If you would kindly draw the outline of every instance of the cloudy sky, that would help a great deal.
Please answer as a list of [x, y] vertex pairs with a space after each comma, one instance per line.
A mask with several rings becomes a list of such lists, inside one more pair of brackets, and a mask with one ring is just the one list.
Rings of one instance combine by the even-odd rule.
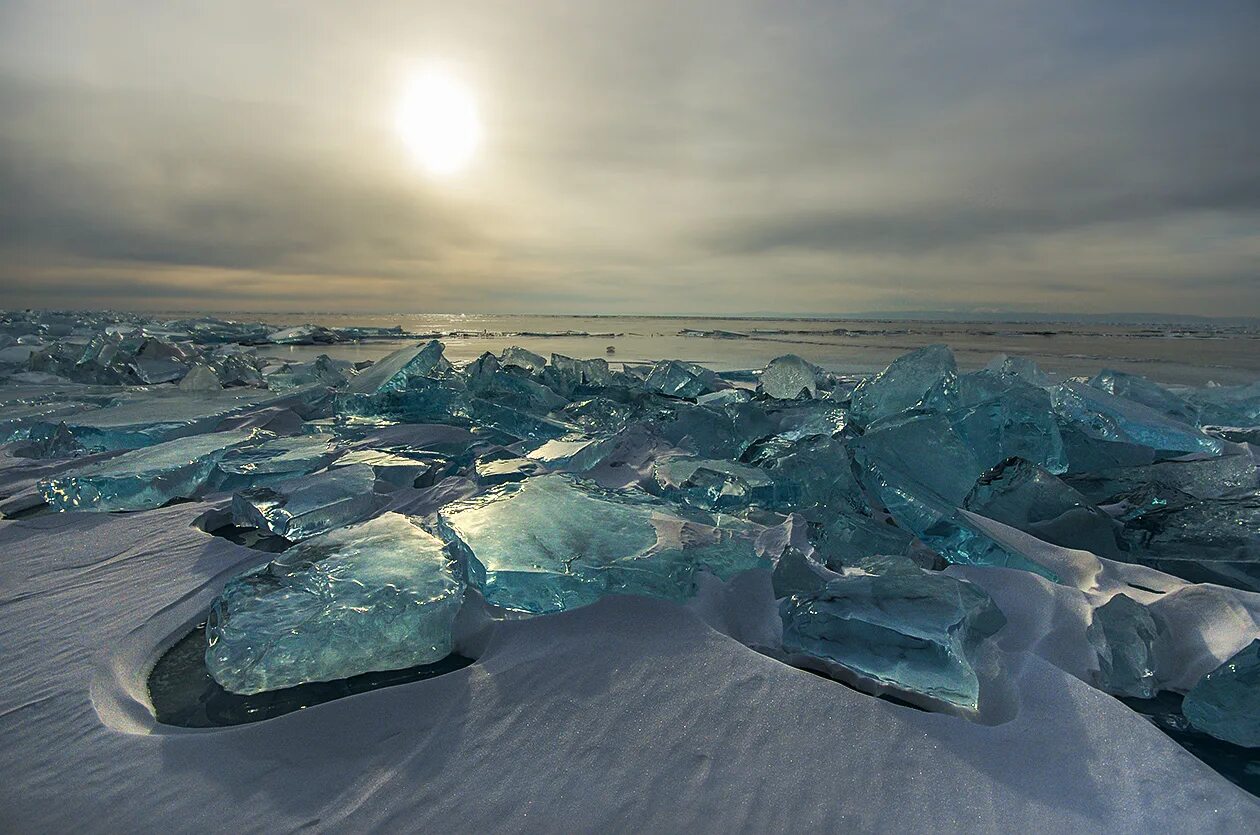
[[[192, 310], [738, 313], [835, 313], [877, 310], [1151, 311], [1260, 316], [1260, 3], [1245, 2], [824, 2], [709, 0], [433, 2], [0, 0], [0, 305]], [[437, 179], [420, 166], [394, 128], [398, 102], [411, 78], [438, 66], [474, 94], [484, 139], [464, 171]]]

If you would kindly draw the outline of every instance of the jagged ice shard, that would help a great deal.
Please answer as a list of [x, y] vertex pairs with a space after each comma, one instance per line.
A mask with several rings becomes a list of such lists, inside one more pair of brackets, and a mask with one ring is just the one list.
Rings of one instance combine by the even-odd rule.
[[253, 487], [234, 494], [231, 507], [234, 524], [243, 527], [254, 527], [293, 541], [305, 539], [370, 517], [384, 505], [384, 498], [378, 491], [378, 480], [373, 467], [367, 464], [355, 464], [280, 482], [273, 485]]
[[339, 679], [371, 671], [398, 669], [436, 662], [451, 653], [453, 624], [462, 602], [463, 583], [442, 542], [399, 514], [388, 513], [367, 522], [337, 530], [295, 546], [264, 566], [231, 580], [213, 604], [207, 626], [206, 666], [217, 682], [232, 692], [250, 694], [309, 682]]
[[1110, 394], [1101, 389], [1069, 381], [1051, 389], [1055, 410], [1066, 422], [1099, 439], [1137, 443], [1159, 450], [1220, 454], [1224, 447], [1222, 440], [1208, 436], [1194, 427], [1178, 421], [1148, 406]]
[[1190, 690], [1183, 703], [1183, 713], [1193, 726], [1227, 742], [1247, 747], [1260, 747], [1260, 638], [1245, 647], [1217, 668], [1206, 675]]
[[1005, 626], [1006, 619], [983, 590], [967, 582], [939, 574], [915, 570], [881, 575], [858, 575], [833, 578], [819, 591], [791, 595], [780, 604], [784, 650], [831, 661], [875, 685], [973, 713], [980, 710], [980, 681], [975, 668], [980, 643]]
[[853, 392], [850, 410], [853, 419], [862, 426], [913, 407], [922, 400], [934, 386], [951, 388], [957, 380], [957, 363], [952, 353], [945, 345], [932, 345], [907, 354], [895, 360], [882, 372], [860, 383]]
[[174, 500], [194, 497], [205, 487], [215, 471], [216, 465], [229, 451], [255, 441], [257, 437], [253, 431], [238, 430], [182, 438], [120, 455], [102, 462], [75, 469], [41, 482], [39, 488], [45, 502], [56, 510], [131, 511], [155, 508]]
[[816, 396], [822, 369], [795, 355], [790, 354], [772, 359], [759, 376], [759, 390], [772, 398], [782, 400], [794, 400], [802, 398], [812, 398]]
[[1092, 620], [1086, 635], [1097, 652], [1099, 664], [1098, 685], [1101, 690], [1117, 695], [1144, 698], [1152, 698], [1156, 691], [1154, 642], [1158, 636], [1158, 626], [1146, 608], [1128, 596], [1119, 594], [1093, 611]]
[[607, 594], [635, 594], [681, 600], [694, 593], [697, 571], [706, 570], [722, 578], [752, 568], [769, 566], [756, 552], [750, 533], [739, 528], [719, 527], [681, 519], [643, 492], [604, 490], [561, 474], [550, 474], [496, 488], [483, 496], [446, 506], [440, 513], [441, 528], [467, 563], [469, 580], [493, 605], [538, 614], [584, 606]]

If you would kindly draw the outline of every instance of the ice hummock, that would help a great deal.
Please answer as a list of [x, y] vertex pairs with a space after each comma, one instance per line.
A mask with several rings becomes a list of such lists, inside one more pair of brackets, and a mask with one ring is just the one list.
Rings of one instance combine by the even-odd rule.
[[332, 531], [291, 548], [266, 565], [231, 580], [213, 604], [207, 627], [206, 664], [216, 681], [232, 692], [250, 694], [309, 682], [333, 680], [371, 671], [398, 669], [435, 662], [451, 654], [452, 627], [462, 601], [463, 584], [456, 567], [439, 540], [400, 514], [387, 513], [369, 521]]

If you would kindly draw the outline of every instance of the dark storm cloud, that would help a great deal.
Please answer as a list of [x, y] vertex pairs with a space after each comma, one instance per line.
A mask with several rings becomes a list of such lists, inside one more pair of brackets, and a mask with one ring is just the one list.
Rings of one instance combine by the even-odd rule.
[[[83, 297], [118, 306], [169, 303], [282, 307], [296, 298], [333, 309], [714, 312], [1057, 306], [1066, 309], [1153, 309], [1260, 315], [1260, 154], [1260, 51], [1253, 48], [1260, 10], [1254, 3], [1214, 3], [1184, 10], [1148, 3], [1038, 3], [610, 2], [336, 3], [131, 3], [128, 13], [85, 2], [48, 0], [0, 5], [0, 289], [21, 304], [64, 304]], [[388, 124], [401, 75], [432, 57], [451, 64], [479, 94], [486, 144], [468, 174], [448, 183], [428, 181], [409, 162]]]

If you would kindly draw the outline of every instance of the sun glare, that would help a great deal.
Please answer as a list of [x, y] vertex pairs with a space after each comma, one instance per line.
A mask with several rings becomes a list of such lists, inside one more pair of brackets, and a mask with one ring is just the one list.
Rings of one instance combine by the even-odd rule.
[[457, 173], [468, 164], [480, 143], [482, 132], [475, 101], [469, 90], [456, 79], [444, 73], [430, 72], [415, 77], [404, 92], [396, 113], [396, 127], [402, 140], [429, 173], [438, 176], [447, 176]]

